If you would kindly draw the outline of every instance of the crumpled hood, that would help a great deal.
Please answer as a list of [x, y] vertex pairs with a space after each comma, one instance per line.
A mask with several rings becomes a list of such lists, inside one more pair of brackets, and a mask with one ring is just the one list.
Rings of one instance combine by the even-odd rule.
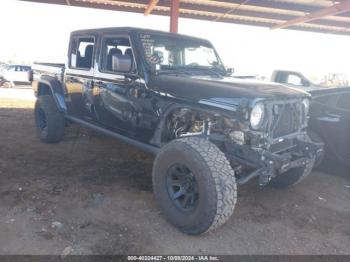
[[162, 93], [178, 98], [195, 102], [198, 102], [203, 100], [218, 101], [222, 100], [228, 102], [230, 99], [235, 105], [238, 100], [247, 99], [251, 100], [258, 99], [282, 99], [305, 97], [309, 95], [306, 92], [286, 86], [280, 84], [247, 79], [240, 79], [232, 77], [225, 77], [195, 76], [171, 75], [159, 75], [154, 77], [149, 83]]

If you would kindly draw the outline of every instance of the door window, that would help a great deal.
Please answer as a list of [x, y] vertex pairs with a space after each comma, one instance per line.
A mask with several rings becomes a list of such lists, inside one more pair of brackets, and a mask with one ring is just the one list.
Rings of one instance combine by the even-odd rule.
[[121, 37], [108, 37], [103, 40], [102, 49], [102, 53], [100, 67], [101, 71], [118, 73], [127, 72], [135, 72], [134, 60], [134, 56], [131, 45], [129, 37], [125, 36]]
[[92, 68], [93, 62], [93, 57], [94, 45], [95, 45], [93, 37], [88, 37], [84, 38], [75, 38], [73, 39], [71, 44], [70, 63], [70, 67], [73, 68], [88, 70]]

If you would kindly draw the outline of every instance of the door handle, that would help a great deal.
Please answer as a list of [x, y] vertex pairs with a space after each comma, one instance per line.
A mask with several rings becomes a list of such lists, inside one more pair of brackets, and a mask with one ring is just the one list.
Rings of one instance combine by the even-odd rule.
[[86, 88], [91, 89], [93, 88], [93, 83], [91, 79], [90, 81], [86, 81], [85, 84]]
[[75, 80], [75, 78], [73, 77], [66, 77], [66, 81], [70, 82], [74, 82]]

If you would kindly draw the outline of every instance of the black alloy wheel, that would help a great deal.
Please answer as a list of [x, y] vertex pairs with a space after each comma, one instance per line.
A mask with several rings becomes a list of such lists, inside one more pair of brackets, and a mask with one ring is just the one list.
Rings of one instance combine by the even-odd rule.
[[171, 200], [173, 201], [174, 205], [182, 211], [191, 211], [197, 206], [199, 198], [198, 189], [198, 185], [194, 175], [192, 173], [188, 167], [182, 164], [175, 164], [169, 168], [166, 175], [166, 181], [168, 193]]

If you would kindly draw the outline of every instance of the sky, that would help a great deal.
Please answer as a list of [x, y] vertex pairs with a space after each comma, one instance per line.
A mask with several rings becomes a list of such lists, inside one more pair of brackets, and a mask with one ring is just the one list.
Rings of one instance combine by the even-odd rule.
[[[179, 33], [195, 36], [208, 39], [212, 42], [226, 66], [234, 68], [237, 74], [261, 75], [270, 76], [273, 70], [280, 69], [300, 71], [310, 76], [318, 76], [330, 73], [344, 73], [350, 78], [350, 37], [327, 34], [305, 32], [289, 30], [271, 30], [266, 28], [187, 19], [179, 19]], [[30, 63], [34, 61], [49, 62], [65, 62], [70, 31], [92, 28], [107, 27], [129, 26], [147, 28], [168, 31], [169, 27], [169, 17], [151, 15], [147, 17], [141, 14], [54, 5], [24, 2], [13, 0], [0, 0], [0, 7], [0, 61], [13, 61]]]

